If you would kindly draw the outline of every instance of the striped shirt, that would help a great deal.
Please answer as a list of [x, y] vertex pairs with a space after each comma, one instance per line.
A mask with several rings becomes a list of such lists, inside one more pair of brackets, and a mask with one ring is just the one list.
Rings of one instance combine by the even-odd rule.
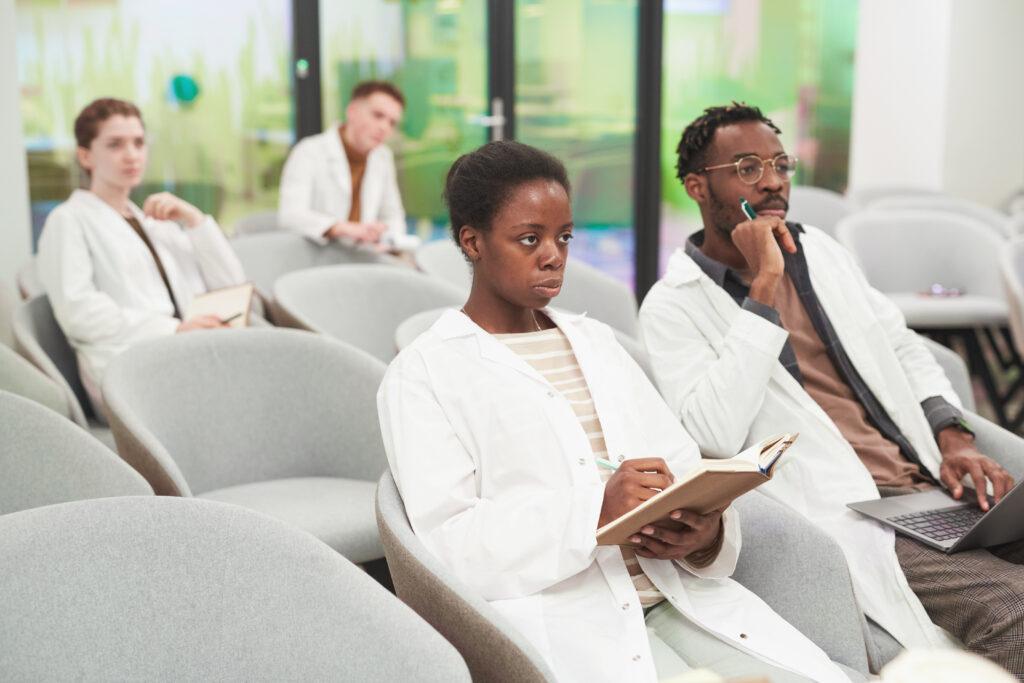
[[[549, 330], [516, 334], [499, 334], [494, 336], [535, 369], [569, 403], [589, 441], [593, 458], [608, 458], [608, 453], [601, 425], [587, 384], [568, 340], [558, 327]], [[622, 546], [621, 551], [641, 604], [646, 608], [665, 600], [662, 595], [643, 571], [632, 548]], [[613, 472], [599, 466], [598, 470], [603, 482], [607, 481]]]

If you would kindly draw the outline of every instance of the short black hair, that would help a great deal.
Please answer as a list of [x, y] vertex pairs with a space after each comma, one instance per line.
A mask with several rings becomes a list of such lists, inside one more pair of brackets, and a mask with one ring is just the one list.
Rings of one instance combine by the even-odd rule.
[[677, 156], [676, 175], [682, 183], [688, 174], [698, 172], [707, 165], [706, 153], [716, 131], [722, 126], [749, 121], [761, 122], [768, 126], [777, 134], [781, 134], [781, 130], [756, 107], [733, 101], [730, 105], [710, 107], [704, 110], [703, 114], [688, 125], [683, 131], [676, 150]]
[[514, 141], [498, 141], [485, 144], [474, 151], [460, 156], [452, 165], [447, 174], [443, 196], [450, 215], [452, 237], [458, 244], [460, 228], [467, 225], [488, 231], [495, 216], [517, 187], [527, 182], [540, 179], [558, 182], [570, 196], [571, 188], [565, 167], [556, 157], [534, 147]]

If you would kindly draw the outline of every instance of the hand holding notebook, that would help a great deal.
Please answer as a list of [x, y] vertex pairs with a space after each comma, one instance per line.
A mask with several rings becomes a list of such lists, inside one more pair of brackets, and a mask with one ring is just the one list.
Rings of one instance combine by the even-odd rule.
[[655, 496], [598, 529], [597, 538], [598, 545], [630, 545], [628, 539], [646, 525], [669, 518], [671, 512], [678, 509], [704, 514], [727, 507], [736, 498], [769, 480], [780, 457], [797, 438], [798, 434], [786, 434], [765, 440], [735, 456], [724, 460], [702, 460], [698, 465]]
[[223, 325], [238, 328], [248, 326], [254, 291], [254, 286], [250, 283], [214, 290], [196, 296], [192, 301], [185, 319], [190, 319], [197, 316], [210, 315], [217, 317]]

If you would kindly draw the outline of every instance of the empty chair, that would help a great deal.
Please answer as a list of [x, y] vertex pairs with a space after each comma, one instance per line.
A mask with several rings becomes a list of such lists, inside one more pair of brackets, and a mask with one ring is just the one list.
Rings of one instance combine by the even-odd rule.
[[351, 248], [332, 243], [321, 246], [295, 233], [282, 231], [274, 231], [237, 236], [229, 241], [239, 259], [246, 274], [255, 285], [260, 294], [270, 305], [270, 318], [274, 320], [274, 309], [272, 301], [273, 287], [276, 280], [286, 273], [318, 266], [357, 263], [397, 263], [393, 257], [380, 254], [368, 248]]
[[71, 419], [70, 409], [63, 389], [10, 347], [0, 344], [0, 390], [23, 397], [45, 406], [65, 418]]
[[268, 210], [249, 214], [239, 219], [234, 223], [231, 235], [236, 236], [280, 230], [276, 210]]
[[[561, 310], [579, 313], [586, 313], [591, 317], [607, 324], [635, 338], [638, 333], [636, 297], [629, 287], [580, 260], [570, 258], [566, 265], [563, 287], [559, 295], [552, 301], [552, 305]], [[450, 240], [437, 240], [421, 246], [414, 255], [417, 266], [426, 273], [444, 280], [468, 294], [472, 283], [471, 267], [456, 244]]]
[[465, 300], [465, 294], [447, 283], [409, 269], [364, 265], [351, 265], [316, 268], [287, 274], [277, 281], [273, 292], [285, 324], [329, 335], [363, 350], [388, 363], [396, 354], [395, 333], [399, 325], [413, 314], [441, 307], [461, 306]]
[[194, 680], [469, 681], [468, 670], [455, 649], [410, 610], [356, 567], [307, 534], [272, 519], [238, 507], [206, 501], [149, 496], [102, 499], [59, 504], [0, 516], [0, 638], [4, 644], [0, 662], [0, 678], [7, 680]]
[[858, 186], [847, 190], [846, 197], [855, 208], [860, 209], [868, 208], [876, 201], [887, 197], [906, 196], [941, 196], [942, 193], [934, 189], [917, 186], [895, 184], [881, 185]]
[[68, 342], [54, 316], [48, 297], [44, 294], [23, 302], [14, 311], [14, 335], [18, 350], [62, 390], [68, 407], [67, 412], [74, 421], [106, 445], [113, 448], [114, 444], [110, 431], [96, 416], [80, 379], [76, 354]]
[[1008, 215], [985, 205], [951, 196], [913, 195], [888, 197], [877, 200], [871, 204], [871, 209], [889, 210], [913, 209], [940, 212], [949, 212], [966, 216], [990, 227], [1000, 238], [1007, 239], [1015, 236], [1016, 228]]
[[840, 194], [831, 190], [810, 186], [793, 186], [790, 191], [788, 219], [802, 224], [816, 227], [831, 235], [835, 236], [835, 227], [840, 220], [853, 211], [853, 207], [847, 199]]
[[[843, 553], [833, 541], [802, 518], [759, 494], [750, 494], [736, 501], [743, 527], [744, 549], [734, 578], [743, 583], [822, 648], [831, 657], [859, 679], [856, 672], [866, 673], [869, 665], [864, 638], [864, 622], [857, 606]], [[536, 649], [489, 604], [465, 586], [423, 545], [411, 528], [401, 497], [390, 471], [385, 473], [378, 484], [377, 519], [397, 594], [460, 651], [475, 680], [515, 680], [529, 683], [555, 680], [552, 673]], [[815, 557], [814, 563], [806, 563], [806, 557]]]
[[386, 465], [376, 412], [375, 395], [385, 369], [382, 363], [357, 349], [320, 336], [293, 330], [265, 328], [193, 332], [143, 343], [116, 357], [109, 367], [103, 389], [120, 455], [149, 481], [158, 495], [193, 496], [237, 504], [279, 518], [311, 533], [356, 563], [383, 557], [374, 522], [373, 501], [375, 483]]
[[0, 515], [57, 503], [103, 497], [152, 495], [152, 489], [144, 479], [114, 453], [71, 422], [36, 402], [0, 390], [0, 431], [4, 436], [0, 441]]
[[[903, 312], [910, 327], [929, 329], [971, 328], [1006, 324], [1008, 313], [996, 264], [1003, 244], [988, 227], [961, 215], [928, 211], [872, 211], [852, 215], [840, 222], [836, 236], [855, 256], [872, 286], [891, 297]], [[960, 291], [960, 296], [927, 296], [934, 284]]]
[[[399, 325], [395, 333], [395, 344], [399, 352], [410, 344], [421, 334], [430, 328], [446, 309], [440, 308], [418, 313], [408, 318]], [[612, 327], [617, 340], [643, 370], [652, 383], [655, 381], [646, 350], [639, 341]]]
[[16, 274], [16, 280], [19, 292], [22, 299], [30, 299], [45, 293], [37, 272], [35, 260], [33, 259], [21, 266]]

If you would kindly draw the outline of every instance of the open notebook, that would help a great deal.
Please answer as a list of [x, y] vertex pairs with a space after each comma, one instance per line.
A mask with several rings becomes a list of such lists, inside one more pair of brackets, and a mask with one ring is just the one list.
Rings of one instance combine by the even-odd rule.
[[246, 284], [213, 290], [196, 296], [192, 301], [186, 314], [186, 319], [201, 315], [212, 315], [218, 317], [223, 323], [236, 328], [247, 327], [255, 288], [251, 282]]
[[763, 441], [728, 459], [714, 460], [702, 460], [696, 467], [677, 479], [672, 485], [617, 519], [598, 529], [597, 538], [598, 545], [631, 545], [627, 540], [646, 524], [665, 519], [674, 510], [681, 509], [703, 514], [727, 507], [734, 499], [771, 479], [777, 461], [797, 438], [798, 434], [784, 434]]

